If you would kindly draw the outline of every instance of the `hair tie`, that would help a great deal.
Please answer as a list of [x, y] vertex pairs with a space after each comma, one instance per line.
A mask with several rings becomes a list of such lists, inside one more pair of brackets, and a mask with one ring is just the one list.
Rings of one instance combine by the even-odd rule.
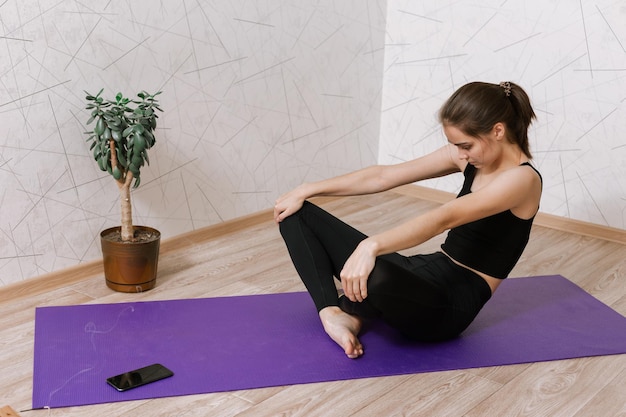
[[504, 82], [500, 82], [499, 86], [503, 88], [504, 91], [506, 96], [509, 97], [511, 94], [511, 83], [508, 81]]

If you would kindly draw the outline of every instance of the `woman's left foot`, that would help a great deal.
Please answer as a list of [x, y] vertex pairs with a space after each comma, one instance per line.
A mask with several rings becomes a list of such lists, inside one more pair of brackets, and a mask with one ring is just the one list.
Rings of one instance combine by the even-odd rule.
[[352, 359], [357, 358], [363, 355], [364, 349], [357, 336], [361, 330], [362, 322], [360, 318], [349, 314], [343, 311], [339, 307], [332, 306], [322, 309], [319, 313], [320, 318], [326, 332], [339, 346], [343, 348], [346, 355]]

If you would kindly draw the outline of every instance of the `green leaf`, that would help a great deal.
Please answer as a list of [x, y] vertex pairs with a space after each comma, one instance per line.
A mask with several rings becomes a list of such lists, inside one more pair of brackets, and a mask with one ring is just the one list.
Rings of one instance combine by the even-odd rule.
[[118, 180], [122, 177], [122, 173], [118, 167], [116, 165], [112, 170], [112, 174], [115, 179]]
[[108, 127], [106, 127], [103, 133], [103, 139], [109, 141], [112, 137], [111, 129]]
[[107, 170], [106, 163], [106, 158], [101, 155], [99, 156], [101, 157], [97, 158], [97, 162], [99, 167], [102, 171], [106, 171]]
[[133, 130], [133, 126], [130, 126], [124, 130], [122, 134], [123, 137], [128, 137]]
[[143, 134], [143, 137], [146, 138], [149, 144], [154, 144], [155, 138], [151, 131], [148, 129], [146, 129]]
[[144, 165], [144, 161], [142, 157], [139, 155], [135, 155], [137, 156], [133, 156], [131, 165], [132, 165], [139, 168], [143, 166]]
[[146, 147], [146, 143], [144, 138], [140, 135], [135, 135], [134, 138], [133, 151], [137, 153], [141, 153]]
[[123, 139], [122, 134], [120, 130], [111, 130], [111, 135], [113, 139], [117, 142], [119, 142]]
[[139, 135], [142, 135], [145, 130], [144, 126], [141, 124], [137, 124], [133, 126], [133, 131]]
[[119, 149], [117, 155], [118, 161], [122, 166], [126, 168], [128, 164], [123, 152], [120, 152]]
[[105, 122], [103, 118], [101, 116], [98, 120], [94, 129], [94, 133], [99, 136], [101, 136], [103, 133], [105, 129]]

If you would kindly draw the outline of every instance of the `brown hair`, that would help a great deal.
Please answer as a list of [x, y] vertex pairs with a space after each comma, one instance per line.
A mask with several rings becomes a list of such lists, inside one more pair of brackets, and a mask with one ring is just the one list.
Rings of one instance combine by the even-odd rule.
[[536, 117], [528, 96], [522, 88], [513, 82], [508, 82], [497, 84], [478, 82], [471, 82], [459, 88], [443, 105], [439, 112], [439, 119], [442, 124], [456, 127], [469, 136], [476, 137], [490, 132], [495, 124], [499, 122], [504, 123], [507, 129], [507, 139], [511, 142], [517, 144], [528, 158], [532, 157], [529, 149], [528, 132], [529, 126]]

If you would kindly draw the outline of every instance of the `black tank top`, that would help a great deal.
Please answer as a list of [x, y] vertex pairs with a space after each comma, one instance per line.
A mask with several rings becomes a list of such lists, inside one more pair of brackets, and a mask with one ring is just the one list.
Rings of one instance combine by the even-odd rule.
[[[528, 241], [534, 217], [528, 220], [519, 218], [509, 210], [451, 229], [441, 248], [450, 256], [457, 261], [473, 269], [491, 276], [502, 279], [507, 277], [519, 259]], [[464, 172], [465, 180], [462, 188], [457, 198], [470, 193], [477, 169], [469, 163]], [[531, 165], [527, 162], [522, 164], [530, 166], [541, 177], [540, 173]]]

